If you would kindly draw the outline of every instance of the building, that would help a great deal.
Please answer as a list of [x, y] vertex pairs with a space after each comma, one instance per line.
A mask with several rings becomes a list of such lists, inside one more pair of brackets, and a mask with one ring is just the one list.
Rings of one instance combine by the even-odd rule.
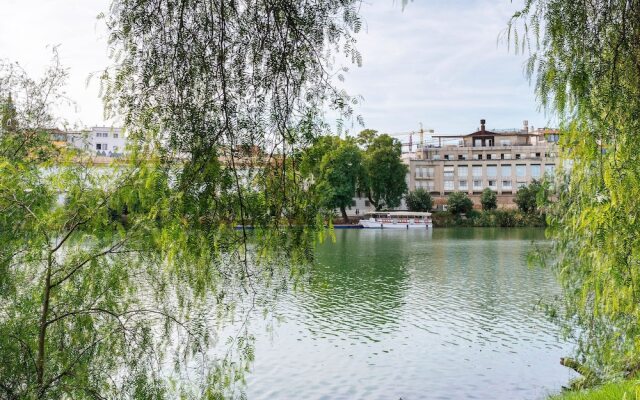
[[115, 127], [93, 127], [89, 130], [67, 134], [67, 141], [70, 146], [87, 151], [89, 151], [99, 156], [114, 157], [119, 157], [124, 154], [126, 145], [126, 136], [123, 129]]
[[456, 191], [466, 192], [477, 207], [480, 203], [480, 194], [484, 189], [489, 188], [497, 193], [499, 206], [505, 208], [514, 207], [513, 198], [518, 188], [528, 184], [535, 179], [542, 179], [545, 174], [553, 174], [559, 162], [557, 146], [558, 131], [549, 129], [530, 130], [526, 120], [522, 129], [487, 131], [484, 118], [480, 123], [480, 128], [475, 132], [460, 136], [438, 136], [433, 138], [434, 144], [420, 148], [409, 161], [410, 170], [409, 191], [423, 188], [432, 194], [436, 206], [442, 207], [446, 202], [446, 195]]

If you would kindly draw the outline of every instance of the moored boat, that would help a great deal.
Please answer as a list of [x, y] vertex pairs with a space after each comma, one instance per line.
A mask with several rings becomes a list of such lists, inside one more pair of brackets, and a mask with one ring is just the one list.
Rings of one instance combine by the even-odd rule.
[[431, 213], [427, 212], [394, 211], [396, 212], [375, 212], [364, 214], [370, 218], [361, 219], [360, 224], [365, 228], [390, 229], [429, 229], [434, 227], [431, 218]]

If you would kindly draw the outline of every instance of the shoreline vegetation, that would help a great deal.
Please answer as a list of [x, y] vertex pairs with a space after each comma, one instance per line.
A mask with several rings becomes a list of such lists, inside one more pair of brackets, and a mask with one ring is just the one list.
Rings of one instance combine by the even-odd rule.
[[572, 390], [568, 390], [557, 395], [550, 396], [549, 400], [607, 400], [618, 399], [635, 400], [640, 398], [640, 382], [636, 380], [626, 380], [624, 381], [607, 383], [601, 386], [597, 386], [592, 388], [576, 391]]

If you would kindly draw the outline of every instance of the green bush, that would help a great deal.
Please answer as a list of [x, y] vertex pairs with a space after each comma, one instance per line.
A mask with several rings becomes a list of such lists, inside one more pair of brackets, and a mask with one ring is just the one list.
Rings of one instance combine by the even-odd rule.
[[430, 194], [425, 189], [419, 188], [414, 191], [409, 193], [406, 197], [406, 202], [407, 206], [410, 211], [426, 212], [431, 211], [432, 207], [432, 198]]
[[481, 196], [481, 201], [482, 209], [486, 211], [491, 210], [495, 210], [497, 207], [497, 196], [495, 192], [489, 188], [485, 188]]
[[454, 192], [449, 195], [447, 203], [448, 205], [448, 211], [455, 215], [466, 213], [470, 212], [473, 207], [473, 203], [466, 193], [460, 192]]

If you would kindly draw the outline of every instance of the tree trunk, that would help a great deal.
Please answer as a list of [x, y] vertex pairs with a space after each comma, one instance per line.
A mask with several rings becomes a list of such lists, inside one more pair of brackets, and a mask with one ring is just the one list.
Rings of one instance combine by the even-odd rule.
[[349, 219], [347, 215], [345, 207], [340, 207], [340, 209], [344, 223], [347, 224], [349, 223]]

